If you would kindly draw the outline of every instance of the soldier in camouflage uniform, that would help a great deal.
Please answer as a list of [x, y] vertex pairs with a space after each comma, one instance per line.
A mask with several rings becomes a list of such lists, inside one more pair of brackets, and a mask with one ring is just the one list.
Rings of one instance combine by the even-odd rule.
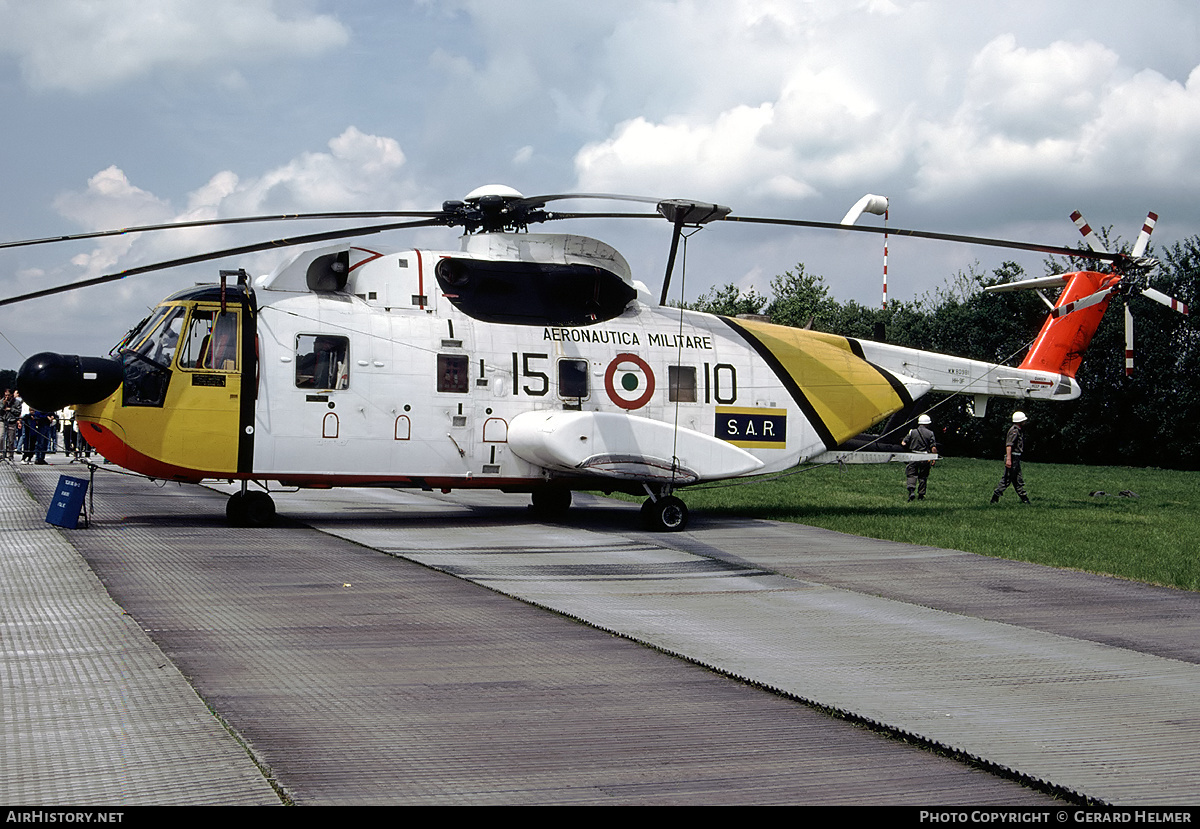
[[[918, 417], [918, 426], [912, 429], [901, 442], [901, 445], [910, 451], [937, 454], [936, 440], [934, 434], [928, 427], [931, 423], [930, 416], [923, 414]], [[910, 462], [906, 466], [906, 480], [909, 502], [915, 499], [924, 500], [930, 471], [935, 460]]]
[[1003, 475], [992, 496], [991, 503], [997, 503], [1000, 497], [1011, 483], [1022, 503], [1029, 504], [1030, 500], [1025, 490], [1021, 466], [1021, 459], [1023, 454], [1025, 438], [1023, 428], [1028, 419], [1023, 412], [1017, 411], [1012, 414], [1012, 425], [1007, 433], [1005, 467]]

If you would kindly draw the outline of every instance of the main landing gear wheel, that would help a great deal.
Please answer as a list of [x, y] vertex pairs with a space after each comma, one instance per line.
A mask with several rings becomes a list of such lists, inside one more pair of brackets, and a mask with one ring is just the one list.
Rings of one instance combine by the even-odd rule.
[[644, 526], [650, 531], [664, 531], [671, 532], [685, 530], [689, 519], [689, 512], [687, 507], [679, 498], [672, 496], [661, 496], [657, 500], [649, 499], [641, 507], [641, 513]]
[[260, 490], [249, 490], [235, 493], [228, 499], [226, 511], [228, 523], [235, 527], [267, 527], [273, 525], [276, 517], [276, 510], [273, 500], [268, 493]]
[[531, 506], [535, 514], [539, 517], [552, 520], [563, 517], [570, 508], [572, 497], [570, 490], [557, 487], [546, 487], [534, 490], [531, 494]]

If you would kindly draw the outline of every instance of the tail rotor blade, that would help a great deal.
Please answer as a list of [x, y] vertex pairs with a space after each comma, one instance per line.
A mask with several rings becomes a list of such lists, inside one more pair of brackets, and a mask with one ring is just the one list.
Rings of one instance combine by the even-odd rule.
[[1125, 373], [1127, 377], [1131, 377], [1133, 373], [1134, 354], [1133, 349], [1133, 316], [1127, 304], [1124, 309], [1125, 321]]
[[1060, 318], [1075, 311], [1092, 306], [1101, 302], [1108, 298], [1114, 288], [1109, 287], [1072, 302], [1067, 303], [1055, 308], [1050, 314], [1055, 318]]
[[1083, 217], [1081, 213], [1076, 210], [1070, 216], [1091, 250], [1098, 253], [1107, 253], [1107, 251], [1094, 232]]
[[1152, 288], [1147, 288], [1141, 291], [1142, 295], [1147, 297], [1185, 315], [1189, 315], [1189, 310], [1188, 305], [1162, 292]]
[[1148, 245], [1152, 233], [1159, 217], [1153, 212], [1149, 212], [1133, 248], [1131, 255], [1134, 259], [1140, 258], [1144, 253]]

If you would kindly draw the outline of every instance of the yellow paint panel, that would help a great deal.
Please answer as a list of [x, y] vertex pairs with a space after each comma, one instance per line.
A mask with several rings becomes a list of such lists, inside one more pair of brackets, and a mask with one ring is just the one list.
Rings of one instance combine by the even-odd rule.
[[102, 403], [77, 407], [77, 416], [81, 419], [116, 425], [124, 435], [130, 448], [157, 461], [181, 468], [223, 474], [237, 472], [241, 377], [235, 374], [225, 375], [226, 387], [192, 386], [192, 372], [174, 370], [163, 407], [123, 406], [121, 388]]
[[788, 409], [776, 408], [742, 407], [728, 406], [717, 406], [715, 410], [717, 415], [728, 414], [762, 415], [769, 416], [785, 416]]
[[[101, 423], [123, 435], [129, 448], [153, 460], [175, 467], [220, 475], [236, 473], [238, 468], [242, 376], [238, 371], [179, 368], [179, 360], [173, 360], [171, 374], [163, 406], [125, 406], [122, 388], [100, 403], [77, 407], [77, 415], [81, 420]], [[192, 309], [213, 314], [221, 306], [199, 303]], [[238, 354], [241, 345], [236, 341], [230, 345], [231, 353]], [[235, 321], [231, 331], [240, 331]], [[236, 321], [238, 311], [230, 311]]]
[[903, 407], [903, 401], [886, 377], [864, 360], [854, 354], [846, 338], [824, 333], [739, 319], [734, 323], [747, 330], [771, 352], [806, 396], [816, 413], [839, 444]]

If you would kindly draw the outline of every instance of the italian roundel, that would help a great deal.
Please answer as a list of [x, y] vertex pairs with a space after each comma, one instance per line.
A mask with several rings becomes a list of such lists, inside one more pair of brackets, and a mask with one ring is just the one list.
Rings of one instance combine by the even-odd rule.
[[610, 399], [618, 406], [627, 410], [636, 410], [646, 405], [652, 397], [655, 387], [655, 378], [649, 365], [639, 356], [629, 353], [617, 354], [605, 372], [605, 388]]

